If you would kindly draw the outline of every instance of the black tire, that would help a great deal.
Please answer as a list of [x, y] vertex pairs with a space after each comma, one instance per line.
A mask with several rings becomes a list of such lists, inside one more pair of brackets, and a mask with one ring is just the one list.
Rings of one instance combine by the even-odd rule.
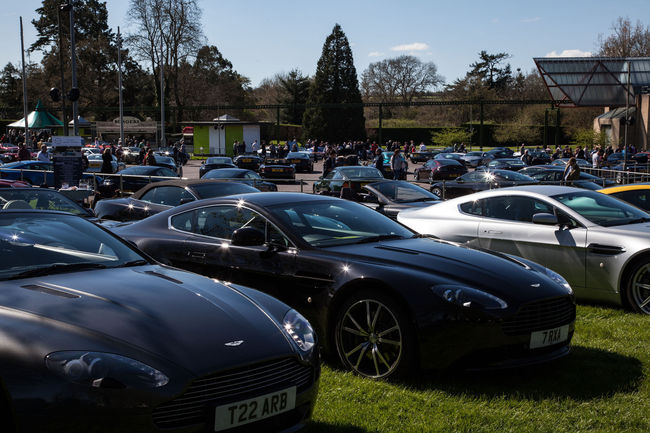
[[356, 293], [345, 301], [340, 307], [335, 324], [334, 337], [337, 354], [344, 367], [360, 376], [375, 379], [382, 379], [405, 376], [413, 370], [416, 349], [413, 329], [407, 314], [399, 303], [391, 297], [380, 292], [363, 290]]
[[430, 191], [434, 194], [441, 198], [442, 200], [442, 189], [439, 187], [432, 187]]
[[631, 272], [628, 274], [629, 276], [625, 293], [626, 298], [629, 305], [635, 312], [643, 314], [650, 315], [650, 259], [646, 258], [638, 261], [632, 265]]

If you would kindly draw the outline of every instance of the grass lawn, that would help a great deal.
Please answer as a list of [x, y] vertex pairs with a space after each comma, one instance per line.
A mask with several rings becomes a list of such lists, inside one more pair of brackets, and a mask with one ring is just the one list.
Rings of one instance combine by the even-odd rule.
[[423, 373], [407, 381], [389, 382], [366, 380], [324, 364], [319, 396], [313, 419], [306, 432], [506, 432], [650, 432], [650, 317], [633, 314], [621, 309], [579, 305], [572, 353], [563, 359], [541, 366], [514, 370], [474, 373], [452, 371]]

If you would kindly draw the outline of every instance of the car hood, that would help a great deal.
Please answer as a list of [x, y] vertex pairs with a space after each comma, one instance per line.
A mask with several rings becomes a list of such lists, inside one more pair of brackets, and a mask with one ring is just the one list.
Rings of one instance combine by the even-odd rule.
[[611, 235], [613, 240], [623, 243], [623, 240], [618, 237], [621, 236], [627, 237], [631, 236], [636, 238], [641, 237], [650, 239], [650, 223], [646, 222], [642, 223], [606, 227], [598, 226], [590, 227], [589, 232], [597, 231], [604, 234]]
[[[37, 315], [41, 320], [72, 326], [86, 335], [92, 334], [98, 345], [128, 347], [127, 351], [137, 350], [156, 355], [176, 364], [197, 375], [203, 375], [219, 369], [289, 354], [294, 350], [278, 325], [247, 297], [234, 289], [194, 274], [153, 265], [100, 270], [59, 274], [41, 277], [0, 282], [2, 307]], [[69, 350], [89, 350], [85, 347], [77, 348], [71, 343]], [[226, 346], [227, 343], [240, 341], [239, 345]]]
[[520, 302], [527, 302], [545, 297], [568, 295], [566, 289], [553, 281], [545, 275], [532, 269], [523, 263], [502, 254], [460, 246], [447, 242], [424, 238], [408, 239], [342, 246], [328, 249], [347, 254], [356, 255], [363, 260], [397, 269], [409, 269], [430, 274], [432, 285], [439, 283], [464, 285], [483, 290], [508, 300], [516, 300]]

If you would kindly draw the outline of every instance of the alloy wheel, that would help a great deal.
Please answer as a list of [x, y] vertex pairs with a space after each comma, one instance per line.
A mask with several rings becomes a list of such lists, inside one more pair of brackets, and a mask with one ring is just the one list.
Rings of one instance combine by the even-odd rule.
[[389, 376], [396, 371], [402, 358], [403, 346], [403, 333], [396, 316], [389, 307], [375, 299], [362, 299], [350, 305], [337, 326], [337, 344], [340, 355], [346, 364], [356, 373], [362, 376], [373, 378], [381, 378]]
[[650, 315], [650, 263], [645, 263], [636, 269], [632, 278], [629, 289], [629, 301], [631, 302], [634, 309], [641, 313]]

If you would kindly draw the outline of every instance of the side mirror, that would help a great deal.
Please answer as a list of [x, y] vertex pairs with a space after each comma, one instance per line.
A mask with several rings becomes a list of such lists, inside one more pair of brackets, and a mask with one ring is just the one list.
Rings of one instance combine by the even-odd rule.
[[457, 178], [456, 181], [458, 183], [462, 183], [460, 184], [464, 183], [464, 179], [460, 178]]
[[261, 231], [255, 228], [251, 227], [244, 227], [234, 231], [232, 237], [231, 244], [237, 246], [260, 246], [265, 244], [265, 234]]
[[192, 202], [194, 201], [194, 199], [190, 197], [185, 197], [180, 199], [180, 205]]
[[559, 223], [558, 219], [555, 215], [548, 213], [536, 213], [538, 214], [534, 214], [532, 218], [532, 222], [536, 224], [549, 225], [558, 225]]

